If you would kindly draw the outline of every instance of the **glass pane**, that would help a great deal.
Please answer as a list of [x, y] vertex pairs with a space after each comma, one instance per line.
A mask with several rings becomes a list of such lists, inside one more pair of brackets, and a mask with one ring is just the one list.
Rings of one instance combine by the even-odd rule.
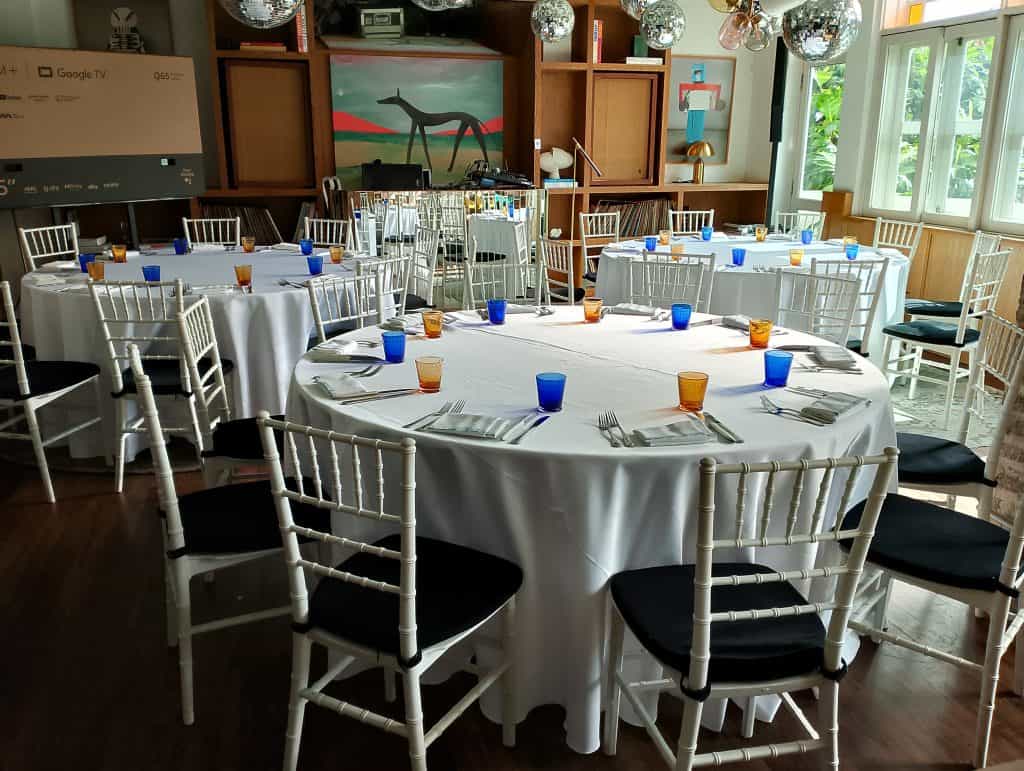
[[810, 90], [802, 191], [833, 191], [845, 71], [845, 63], [814, 67], [810, 72]]
[[926, 0], [923, 10], [923, 22], [929, 22], [965, 16], [1000, 9], [1001, 0], [972, 0], [968, 4], [962, 0]]
[[916, 47], [909, 50], [909, 64], [907, 76], [907, 87], [905, 100], [904, 121], [914, 121], [919, 123], [922, 119], [925, 99], [925, 92], [930, 56], [930, 47]]
[[995, 219], [1006, 222], [1024, 223], [1024, 18], [1019, 17], [1014, 21], [1013, 48], [1009, 92], [1004, 120], [1003, 133], [998, 142], [1001, 152], [997, 168], [993, 215]]

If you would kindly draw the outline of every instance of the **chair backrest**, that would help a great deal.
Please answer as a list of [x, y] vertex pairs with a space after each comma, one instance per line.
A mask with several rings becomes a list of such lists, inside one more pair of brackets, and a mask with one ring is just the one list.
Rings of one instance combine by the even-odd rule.
[[307, 284], [309, 299], [314, 319], [318, 340], [325, 343], [333, 329], [350, 322], [360, 329], [370, 320], [374, 323], [383, 323], [383, 307], [377, 298], [383, 295], [382, 274], [374, 270], [364, 275], [340, 277], [326, 276], [310, 279]]
[[[199, 419], [202, 444], [202, 449], [209, 450], [213, 447], [213, 430], [220, 421], [229, 421], [231, 416], [221, 359], [208, 298], [204, 296], [177, 315], [178, 330], [183, 358], [186, 365]], [[205, 359], [206, 369], [201, 372], [199, 362]]]
[[442, 240], [445, 245], [460, 244], [465, 244], [467, 230], [465, 204], [462, 193], [445, 192], [437, 194], [437, 204]]
[[[405, 314], [405, 301], [410, 267], [412, 258], [412, 254], [400, 254], [393, 256], [356, 261], [356, 275], [360, 276], [372, 274], [380, 275], [380, 300], [389, 294], [394, 298], [397, 315]], [[378, 309], [375, 301], [371, 301], [371, 310], [384, 314], [385, 308]]]
[[[542, 290], [547, 293], [549, 300], [556, 299], [575, 305], [574, 264], [573, 250], [571, 242], [542, 238], [540, 244]], [[557, 278], [552, 276], [552, 272], [564, 275], [564, 278]], [[557, 287], [565, 291], [560, 292]]]
[[776, 324], [821, 337], [845, 348], [849, 339], [849, 332], [858, 303], [861, 285], [856, 279], [839, 276], [816, 275], [795, 270], [778, 270], [777, 275], [776, 292], [778, 311]]
[[197, 218], [193, 219], [182, 217], [186, 241], [190, 248], [196, 245], [220, 245], [237, 248], [240, 244], [240, 217], [230, 218]]
[[[896, 469], [898, 450], [887, 447], [882, 455], [721, 465], [713, 458], [702, 458], [694, 587], [693, 633], [687, 687], [695, 691], [706, 687], [710, 655], [711, 626], [715, 624], [816, 614], [832, 611], [826, 633], [823, 668], [831, 673], [840, 670], [842, 646], [857, 587], [880, 511]], [[746, 609], [712, 612], [712, 592], [721, 587], [755, 586], [827, 578], [815, 601], [784, 607]], [[716, 549], [725, 549], [731, 556], [740, 550], [774, 547], [773, 552], [798, 552], [825, 542], [834, 546], [820, 550], [815, 569], [736, 575], [712, 575]], [[855, 500], [861, 470], [872, 467], [876, 469], [857, 529], [842, 529], [843, 517]], [[735, 514], [716, 516], [716, 487], [733, 484], [736, 497]], [[852, 546], [844, 558], [834, 542], [852, 540]], [[750, 489], [763, 477], [763, 492]], [[774, 499], [785, 495], [790, 497], [787, 505]], [[838, 506], [831, 505], [842, 484]], [[730, 525], [716, 533], [716, 522]], [[773, 511], [779, 511], [778, 523], [772, 520]]]
[[[104, 339], [104, 344], [114, 395], [120, 395], [124, 390], [122, 371], [130, 365], [129, 347], [133, 345], [138, 347], [142, 360], [172, 360], [181, 362], [177, 317], [185, 309], [184, 286], [181, 279], [164, 282], [103, 281], [89, 281], [89, 287]], [[189, 392], [187, 368], [182, 367], [181, 378], [183, 392]]]
[[620, 240], [620, 211], [609, 212], [589, 213], [579, 212], [580, 237], [584, 260], [599, 256], [602, 249], [609, 243]]
[[903, 221], [887, 219], [879, 217], [876, 221], [873, 243], [874, 248], [890, 247], [900, 250], [912, 261], [916, 255], [923, 232], [923, 223], [911, 223]]
[[416, 199], [416, 203], [418, 222], [419, 226], [433, 230], [438, 230], [440, 227], [440, 213], [436, 196], [429, 192], [419, 193]]
[[419, 297], [432, 307], [436, 267], [441, 233], [436, 227], [429, 227], [422, 225], [417, 226], [413, 248], [407, 274], [406, 293]]
[[79, 247], [76, 229], [74, 223], [70, 224], [32, 228], [19, 228], [19, 236], [25, 269], [29, 272], [36, 270], [43, 264], [60, 259], [76, 259], [79, 253]]
[[345, 246], [351, 244], [350, 222], [346, 219], [322, 219], [305, 217], [305, 239], [311, 239], [315, 247]]
[[1024, 329], [990, 311], [983, 315], [981, 321], [981, 336], [973, 358], [959, 430], [959, 442], [966, 444], [969, 434], [972, 417], [981, 417], [986, 399], [993, 398], [993, 385], [999, 388], [998, 400], [1005, 404], [1014, 377], [1024, 357]]
[[986, 254], [998, 252], [1002, 241], [1003, 236], [982, 231], [977, 229], [973, 240], [970, 254], [971, 258], [979, 254]]
[[9, 281], [1, 281], [0, 286], [0, 297], [3, 307], [3, 316], [0, 320], [0, 366], [14, 366], [19, 393], [24, 396], [31, 393], [17, 319]]
[[776, 231], [797, 236], [801, 231], [809, 229], [814, 232], [814, 238], [820, 240], [822, 236], [827, 214], [822, 212], [798, 210], [794, 212], [779, 212], [776, 217]]
[[[398, 613], [395, 620], [399, 633], [399, 653], [404, 662], [412, 661], [418, 652], [416, 629], [416, 540], [415, 497], [416, 443], [410, 437], [394, 443], [273, 420], [265, 410], [258, 416], [264, 452], [270, 467], [271, 486], [282, 534], [294, 623], [308, 623], [309, 606], [307, 578], [335, 580], [398, 596]], [[398, 561], [399, 567], [397, 584], [337, 569], [332, 565], [305, 558], [299, 550], [299, 537], [314, 540], [334, 548]], [[389, 524], [399, 531], [400, 547], [397, 551], [344, 536], [346, 521], [357, 534], [360, 519]], [[292, 500], [332, 512], [332, 534], [296, 525], [291, 510]], [[287, 488], [275, 433], [282, 433], [282, 446], [289, 463], [289, 474], [296, 479], [293, 489]]]
[[715, 255], [702, 255], [688, 254], [676, 256], [661, 255], [644, 251], [640, 259], [634, 259], [629, 262], [628, 293], [631, 302], [655, 307], [668, 308], [674, 303], [687, 303], [699, 312], [707, 312], [714, 272]]
[[884, 257], [877, 259], [860, 259], [851, 261], [845, 258], [831, 259], [812, 258], [810, 273], [851, 278], [857, 281], [859, 288], [858, 300], [849, 337], [860, 340], [859, 352], [863, 355], [870, 353], [867, 348], [871, 331], [874, 327], [874, 323], [881, 294], [885, 286], [885, 276], [888, 268], [889, 258]]
[[472, 309], [485, 306], [488, 299], [503, 298], [513, 300], [512, 288], [508, 283], [514, 279], [514, 275], [519, 266], [510, 256], [503, 258], [484, 261], [478, 261], [478, 242], [476, 237], [472, 235], [470, 243], [470, 255], [463, 265], [463, 273], [466, 289], [464, 293], [464, 309]]
[[1008, 389], [1002, 412], [998, 431], [986, 459], [985, 477], [995, 484], [983, 486], [978, 515], [1011, 530], [1011, 536], [1003, 562], [1000, 582], [1009, 587], [1020, 588], [1021, 579], [1018, 575], [1021, 555], [1021, 547], [1024, 542], [1024, 366], [1018, 366]]
[[703, 227], [714, 227], [715, 210], [673, 210], [669, 209], [669, 228], [674, 236], [696, 234], [700, 233]]
[[970, 269], [962, 287], [960, 300], [961, 310], [957, 325], [956, 344], [961, 344], [972, 319], [980, 317], [987, 311], [994, 310], [1009, 264], [1010, 250], [992, 253], [975, 255], [970, 263]]

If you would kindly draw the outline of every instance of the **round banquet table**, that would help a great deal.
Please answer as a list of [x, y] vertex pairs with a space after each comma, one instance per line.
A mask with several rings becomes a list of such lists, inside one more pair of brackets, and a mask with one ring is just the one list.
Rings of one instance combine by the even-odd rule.
[[[460, 312], [439, 340], [409, 337], [405, 363], [388, 365], [371, 380], [359, 381], [373, 389], [416, 385], [414, 358], [435, 353], [445, 358], [441, 392], [343, 406], [326, 397], [312, 377], [353, 370], [355, 365], [316, 364], [303, 357], [295, 368], [286, 413], [290, 421], [386, 439], [413, 436], [417, 442], [416, 504], [419, 535], [450, 540], [517, 561], [525, 575], [517, 610], [517, 674], [521, 715], [541, 704], [563, 705], [568, 746], [582, 753], [599, 747], [607, 580], [620, 570], [694, 560], [699, 458], [709, 454], [726, 463], [877, 453], [897, 441], [886, 379], [870, 364], [862, 361], [863, 376], [793, 373], [790, 383], [828, 390], [843, 390], [872, 400], [828, 429], [768, 414], [758, 407], [763, 377], [762, 352], [750, 349], [744, 334], [717, 325], [680, 331], [643, 317], [608, 315], [598, 324], [583, 324], [581, 308], [561, 306], [551, 316], [510, 315], [505, 326], [491, 326], [472, 313]], [[653, 448], [612, 448], [596, 427], [597, 412], [613, 409], [627, 430], [678, 421], [676, 371], [698, 369], [711, 375], [705, 407], [744, 439], [745, 443]], [[535, 372], [560, 371], [568, 375], [564, 408], [515, 445], [411, 431], [401, 427], [452, 399], [467, 399], [465, 413], [514, 417], [536, 410]], [[812, 567], [815, 549], [791, 550], [746, 550], [720, 559], [759, 560], [785, 570]], [[355, 523], [343, 516], [333, 524], [341, 532], [364, 538], [383, 534], [376, 523]], [[735, 520], [735, 494], [725, 489], [718, 494], [718, 520], [724, 527]], [[811, 400], [775, 388], [771, 394], [785, 405], [805, 406]], [[705, 711], [709, 727], [720, 727], [726, 705], [709, 703]], [[481, 703], [486, 715], [500, 717], [500, 696], [490, 690]], [[855, 499], [866, 497], [872, 474], [861, 474]], [[376, 328], [350, 332], [350, 338], [379, 339]], [[765, 697], [758, 702], [759, 718], [770, 719], [773, 709]], [[792, 331], [785, 343], [822, 342]], [[755, 507], [762, 491], [751, 483], [747, 501]], [[815, 500], [804, 495], [802, 514], [809, 517]], [[634, 664], [648, 674], [651, 665], [638, 658]], [[832, 511], [838, 506], [839, 490], [833, 490]]]
[[[265, 408], [273, 413], [283, 412], [292, 371], [315, 329], [307, 290], [301, 284], [310, 278], [306, 258], [300, 252], [281, 249], [265, 249], [249, 254], [240, 251], [206, 250], [178, 256], [171, 249], [161, 248], [130, 256], [126, 263], [106, 262], [106, 280], [142, 280], [141, 265], [161, 265], [161, 280], [181, 279], [192, 288], [192, 294], [208, 296], [221, 356], [234, 362], [235, 370], [228, 382], [233, 417], [248, 417]], [[102, 333], [83, 273], [41, 269], [22, 278], [21, 313], [23, 339], [36, 347], [39, 359], [90, 361], [102, 366], [98, 398], [103, 421], [95, 427], [70, 437], [69, 448], [74, 458], [110, 455], [114, 445], [114, 410]], [[225, 288], [235, 283], [234, 264], [253, 264], [253, 294], [245, 294]], [[331, 265], [328, 253], [324, 252], [324, 275], [355, 275], [355, 262], [366, 258], [358, 255], [346, 256], [341, 266]], [[69, 406], [76, 414], [96, 408], [88, 394]], [[129, 459], [143, 446], [137, 441], [128, 441]], [[394, 315], [394, 300], [385, 300], [385, 315]], [[46, 419], [64, 422], [56, 407]], [[293, 281], [297, 286], [281, 285], [281, 281]], [[179, 419], [171, 425], [189, 425]]]
[[[801, 269], [809, 271], [812, 258], [827, 259], [846, 259], [842, 244], [819, 241], [804, 246], [800, 241], [772, 236], [764, 242], [757, 242], [753, 236], [730, 236], [717, 232], [711, 241], [705, 242], [698, 236], [675, 237], [672, 242], [684, 244], [686, 251], [695, 254], [715, 254], [716, 270], [709, 312], [722, 315], [741, 314], [753, 317], [775, 318], [778, 310], [774, 274], [755, 270], [755, 268], [789, 268], [789, 249], [802, 248], [805, 252]], [[874, 323], [869, 335], [867, 351], [873, 356], [880, 357], [883, 349], [882, 327], [902, 322], [910, 267], [910, 261], [897, 249], [874, 249], [862, 246], [859, 255], [866, 259], [888, 256], [889, 263]], [[603, 250], [599, 260], [595, 296], [602, 298], [606, 305], [628, 302], [628, 261], [641, 255], [645, 243], [640, 239], [610, 244]], [[731, 251], [738, 246], [747, 250], [743, 267], [734, 267], [731, 263]], [[659, 245], [657, 252], [668, 254], [669, 247]]]

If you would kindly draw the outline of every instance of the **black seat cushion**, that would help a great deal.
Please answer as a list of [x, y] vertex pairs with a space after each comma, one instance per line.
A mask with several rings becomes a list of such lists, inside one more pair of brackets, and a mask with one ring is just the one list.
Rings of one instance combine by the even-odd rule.
[[[1008, 532], [986, 521], [923, 501], [890, 493], [884, 502], [868, 556], [869, 562], [925, 580], [959, 588], [993, 591], [997, 588], [999, 575], [1008, 540]], [[861, 503], [849, 511], [843, 522], [843, 529], [858, 527], [865, 503]], [[841, 545], [848, 550], [853, 541], [842, 541]]]
[[[420, 649], [424, 649], [471, 628], [491, 615], [519, 590], [523, 576], [519, 566], [504, 559], [462, 546], [426, 538], [417, 538], [416, 585], [417, 641]], [[320, 582], [310, 598], [310, 625], [353, 643], [393, 655], [399, 655], [399, 599], [397, 595], [366, 588], [328, 577]], [[399, 585], [400, 561], [359, 553], [339, 564], [337, 569]], [[375, 545], [398, 551], [401, 547], [400, 537], [394, 534], [379, 541]]]
[[[825, 628], [816, 614], [782, 618], [712, 624], [711, 632], [709, 682], [768, 680], [812, 672], [822, 666], [825, 635]], [[617, 574], [610, 579], [612, 596], [626, 623], [646, 649], [660, 661], [685, 675], [688, 671], [693, 630], [694, 565], [672, 565], [628, 571]], [[747, 610], [805, 604], [805, 598], [788, 582], [715, 588], [711, 592], [712, 611]], [[722, 563], [713, 565], [713, 576], [744, 575], [775, 572], [766, 566], [745, 563]]]
[[863, 340], [858, 338], [859, 339], [852, 339], [848, 340], [846, 345], [847, 349], [856, 352], [862, 356], [866, 358], [868, 357], [868, 352], [861, 353], [860, 349], [863, 343]]
[[[213, 432], [213, 447], [203, 453], [204, 457], [223, 457], [247, 460], [263, 460], [263, 450], [257, 418], [246, 418], [218, 423]], [[277, 445], [278, 453], [282, 452], [283, 444], [283, 434], [275, 430], [274, 434]], [[272, 420], [284, 421], [284, 415], [273, 415]]]
[[[150, 379], [154, 394], [161, 395], [191, 395], [182, 390], [181, 377], [181, 369], [177, 359], [143, 359], [143, 369]], [[133, 371], [129, 368], [122, 371], [123, 388], [120, 393], [113, 394], [115, 398], [136, 393], [136, 385]], [[226, 376], [235, 370], [232, 360], [221, 358], [222, 373]], [[211, 366], [212, 362], [207, 356], [198, 361], [200, 373], [204, 375]]]
[[423, 298], [417, 295], [408, 292], [405, 296], [405, 305], [406, 311], [411, 311], [425, 309], [433, 307]]
[[97, 365], [85, 362], [41, 361], [24, 361], [30, 390], [29, 395], [22, 395], [19, 391], [16, 368], [13, 364], [0, 366], [0, 398], [11, 400], [22, 400], [31, 396], [37, 396], [61, 390], [73, 386], [99, 374], [100, 370]]
[[897, 433], [900, 454], [898, 465], [899, 482], [909, 483], [940, 484], [985, 483], [985, 462], [975, 453], [963, 444], [936, 437], [910, 433]]
[[584, 279], [593, 283], [596, 283], [597, 279], [597, 272], [588, 271], [583, 273], [583, 277]]
[[[883, 329], [885, 334], [909, 341], [942, 345], [956, 346], [957, 325], [925, 320], [920, 320], [887, 326]], [[970, 344], [978, 340], [980, 335], [979, 331], [974, 329], [966, 329], [962, 345]]]
[[27, 344], [22, 344], [23, 359], [26, 361], [33, 360], [37, 359], [37, 353], [35, 347]]
[[934, 301], [915, 299], [907, 299], [905, 303], [905, 313], [912, 315], [919, 315], [950, 318], [958, 318], [962, 311], [962, 303], [958, 302], [952, 302]]
[[[185, 554], [229, 554], [278, 548], [283, 545], [269, 479], [252, 482], [217, 487], [199, 491], [179, 497], [179, 508], [185, 536]], [[331, 523], [329, 510], [289, 501], [295, 523], [318, 530], [329, 532]], [[312, 482], [306, 482], [305, 490], [312, 490]], [[295, 489], [293, 480], [288, 481], [289, 488]]]

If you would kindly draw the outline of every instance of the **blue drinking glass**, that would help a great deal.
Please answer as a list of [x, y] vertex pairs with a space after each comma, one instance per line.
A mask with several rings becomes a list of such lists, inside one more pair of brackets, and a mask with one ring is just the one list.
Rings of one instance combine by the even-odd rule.
[[400, 363], [404, 362], [406, 343], [406, 334], [401, 331], [383, 331], [382, 338], [385, 360], [391, 363]]
[[801, 242], [805, 245], [810, 245], [813, 241], [814, 234], [812, 229], [805, 229], [801, 231]]
[[500, 325], [504, 324], [506, 315], [507, 303], [506, 299], [487, 299], [487, 308], [488, 318], [491, 324]]
[[845, 248], [845, 253], [848, 260], [854, 260], [858, 257], [859, 253], [860, 246], [857, 242], [853, 244], [848, 244]]
[[794, 355], [790, 351], [773, 350], [766, 350], [764, 354], [765, 378], [764, 385], [770, 387], [786, 387]]
[[656, 249], [658, 244], [658, 240], [656, 236], [647, 236], [644, 241], [645, 246], [645, 250], [649, 252], [654, 252]]
[[536, 374], [536, 380], [538, 395], [538, 401], [540, 409], [545, 412], [556, 412], [562, 409], [566, 379], [566, 374], [550, 372]]
[[89, 272], [87, 266], [89, 262], [93, 262], [96, 258], [96, 254], [84, 253], [79, 255], [78, 259], [80, 266], [81, 272], [85, 273]]
[[188, 251], [188, 241], [184, 238], [175, 238], [173, 241], [174, 251], [176, 255], [185, 255]]
[[509, 200], [508, 205], [508, 215], [510, 220], [515, 220], [515, 205], [513, 200]]
[[687, 329], [692, 315], [692, 305], [683, 303], [676, 303], [671, 306], [672, 325], [674, 329], [679, 330]]
[[312, 254], [313, 248], [313, 241], [310, 239], [301, 239], [299, 243], [302, 254], [307, 256]]
[[159, 282], [161, 277], [161, 270], [159, 265], [147, 265], [142, 267], [143, 279], [148, 282]]
[[735, 266], [743, 266], [745, 260], [746, 250], [745, 248], [738, 247], [732, 249], [732, 264]]
[[310, 275], [316, 276], [322, 274], [323, 270], [323, 255], [311, 255], [306, 258]]
[[707, 242], [712, 240], [713, 234], [713, 228], [709, 226], [701, 227], [701, 237], [703, 241]]

